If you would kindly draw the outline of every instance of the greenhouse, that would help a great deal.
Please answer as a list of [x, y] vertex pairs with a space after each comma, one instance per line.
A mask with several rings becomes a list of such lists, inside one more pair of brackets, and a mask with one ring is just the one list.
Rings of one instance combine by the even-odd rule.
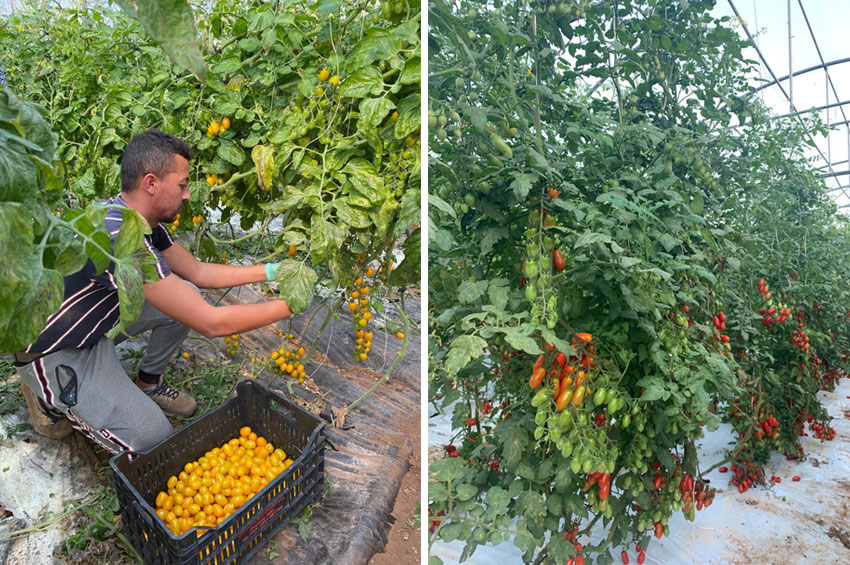
[[430, 563], [639, 563], [678, 564], [849, 563], [850, 539], [845, 522], [847, 401], [848, 299], [850, 144], [850, 63], [841, 27], [850, 7], [835, 3], [710, 1], [592, 2], [431, 2], [429, 14], [429, 498], [428, 532]]

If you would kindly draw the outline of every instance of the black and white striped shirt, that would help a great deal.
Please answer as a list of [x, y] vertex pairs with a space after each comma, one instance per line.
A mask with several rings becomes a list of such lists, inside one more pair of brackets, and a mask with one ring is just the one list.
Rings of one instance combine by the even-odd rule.
[[[64, 301], [59, 310], [48, 318], [47, 325], [36, 341], [26, 349], [26, 353], [47, 354], [62, 349], [81, 349], [94, 345], [119, 322], [119, 302], [116, 281], [114, 277], [115, 264], [111, 262], [106, 271], [96, 276], [93, 263], [90, 259], [83, 269], [64, 278]], [[166, 278], [171, 272], [161, 253], [173, 244], [173, 240], [165, 227], [161, 223], [148, 235], [144, 236], [146, 247], [156, 257], [156, 272], [159, 279]], [[122, 212], [118, 209], [109, 209], [106, 214], [104, 223], [113, 244], [122, 224]], [[105, 204], [114, 204], [127, 207], [119, 196], [108, 200]]]

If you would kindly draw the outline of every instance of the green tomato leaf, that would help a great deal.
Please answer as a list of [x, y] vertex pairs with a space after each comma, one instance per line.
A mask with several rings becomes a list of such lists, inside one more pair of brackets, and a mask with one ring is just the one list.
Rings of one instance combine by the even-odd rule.
[[188, 3], [170, 0], [117, 0], [118, 4], [127, 15], [139, 21], [150, 36], [176, 64], [196, 75], [202, 82], [206, 82], [206, 65], [198, 44], [198, 34], [192, 9]]
[[121, 329], [130, 325], [137, 319], [144, 304], [143, 284], [144, 276], [140, 263], [145, 260], [145, 254], [150, 258], [150, 253], [146, 249], [137, 251], [134, 257], [128, 257], [124, 260], [118, 262], [115, 267], [114, 277], [118, 288], [120, 323], [109, 331], [107, 337], [115, 337]]
[[473, 485], [469, 484], [461, 484], [457, 486], [457, 498], [462, 501], [470, 500], [475, 497], [478, 493], [478, 488]]
[[497, 328], [497, 330], [505, 334], [506, 341], [513, 347], [518, 350], [523, 351], [528, 354], [533, 355], [543, 353], [536, 342], [531, 336], [533, 329], [530, 325], [519, 327], [507, 327]]
[[365, 36], [358, 43], [350, 55], [346, 58], [344, 74], [352, 74], [377, 60], [385, 60], [395, 56], [404, 45], [404, 41], [393, 36], [392, 32], [379, 28], [373, 27], [367, 31]]
[[320, 216], [314, 216], [311, 225], [311, 240], [310, 249], [312, 261], [314, 265], [320, 264], [329, 260], [336, 254], [343, 244], [345, 234], [342, 228], [325, 220]]
[[364, 100], [360, 103], [360, 115], [357, 124], [358, 132], [364, 135], [370, 135], [386, 117], [388, 113], [395, 108], [395, 104], [385, 97], [379, 98], [372, 98]]
[[505, 463], [508, 469], [515, 470], [520, 462], [527, 448], [530, 437], [528, 433], [516, 419], [506, 420], [498, 426], [498, 436], [502, 444]]
[[367, 212], [359, 208], [351, 206], [348, 198], [343, 197], [335, 200], [334, 205], [338, 219], [344, 224], [356, 229], [367, 229], [373, 224]]
[[421, 77], [421, 59], [418, 55], [407, 60], [399, 78], [399, 84], [416, 84], [420, 83]]
[[458, 288], [458, 299], [461, 304], [470, 304], [475, 302], [485, 294], [489, 285], [489, 281], [480, 281], [474, 282], [470, 280], [464, 280]]
[[384, 84], [381, 73], [375, 66], [368, 66], [360, 69], [340, 84], [338, 92], [341, 97], [362, 98], [369, 96], [379, 96], [383, 91]]
[[462, 335], [454, 340], [448, 353], [445, 360], [444, 367], [446, 377], [450, 378], [454, 376], [472, 360], [480, 358], [483, 354], [487, 344], [486, 340], [474, 335]]
[[245, 162], [245, 155], [244, 150], [239, 147], [236, 143], [230, 140], [222, 140], [217, 150], [217, 154], [220, 158], [237, 167], [239, 167]]
[[388, 233], [391, 223], [395, 217], [395, 211], [400, 207], [399, 202], [392, 198], [386, 198], [382, 204], [380, 209], [371, 215], [376, 226], [375, 236], [380, 239], [383, 239]]
[[318, 276], [314, 270], [301, 261], [287, 259], [282, 262], [276, 276], [280, 298], [286, 300], [291, 311], [295, 314], [301, 313], [309, 306], [313, 299]]
[[528, 173], [520, 173], [517, 172], [513, 173], [514, 179], [510, 186], [515, 196], [518, 201], [524, 201], [532, 187], [533, 183], [536, 179], [535, 175]]
[[429, 476], [438, 482], [443, 483], [459, 480], [465, 477], [466, 473], [464, 469], [460, 458], [448, 458], [440, 459], [429, 464], [428, 469]]
[[144, 235], [151, 234], [151, 229], [148, 223], [140, 213], [133, 209], [125, 208], [122, 211], [122, 224], [119, 232], [115, 237], [113, 247], [113, 252], [116, 258], [121, 259], [132, 257], [140, 250], [148, 253], [144, 243]]
[[193, 207], [201, 209], [206, 205], [209, 200], [210, 194], [210, 185], [204, 181], [192, 181], [189, 183], [190, 197], [190, 202]]
[[394, 135], [398, 140], [412, 134], [420, 127], [421, 121], [420, 109], [421, 105], [420, 94], [417, 92], [406, 97], [399, 105], [399, 117], [395, 124]]
[[453, 207], [441, 198], [435, 194], [428, 194], [428, 202], [429, 206], [433, 206], [449, 215], [451, 218], [456, 219], [457, 215]]
[[396, 225], [396, 235], [400, 235], [405, 230], [412, 226], [415, 222], [417, 225], [420, 221], [420, 208], [421, 194], [419, 189], [414, 188], [410, 188], [402, 195], [398, 221]]
[[350, 183], [358, 193], [368, 199], [371, 205], [377, 205], [383, 202], [387, 195], [384, 185], [384, 179], [377, 172], [374, 166], [369, 162], [361, 157], [349, 160], [342, 172], [348, 175], [348, 179]]
[[48, 317], [58, 310], [62, 302], [64, 284], [59, 272], [43, 269], [40, 263], [40, 255], [33, 242], [33, 220], [26, 207], [16, 203], [0, 203], [0, 252], [5, 259], [0, 264], [0, 286], [3, 290], [0, 296], [0, 352], [13, 352], [24, 348], [35, 341], [42, 330]]
[[87, 260], [82, 242], [75, 238], [65, 238], [58, 244], [63, 247], [56, 257], [51, 267], [59, 273], [63, 277], [67, 275], [78, 271], [84, 267]]

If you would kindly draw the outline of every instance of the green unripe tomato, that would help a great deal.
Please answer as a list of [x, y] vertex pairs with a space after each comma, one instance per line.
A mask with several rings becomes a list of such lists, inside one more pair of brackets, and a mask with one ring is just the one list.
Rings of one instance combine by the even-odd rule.
[[608, 391], [604, 388], [599, 388], [595, 393], [593, 397], [593, 402], [595, 406], [599, 406], [606, 402]]
[[537, 392], [533, 397], [531, 402], [533, 407], [538, 407], [545, 403], [548, 397], [548, 388], [544, 387], [537, 391]]
[[568, 431], [572, 426], [572, 414], [570, 410], [565, 409], [559, 413], [557, 421], [558, 426], [561, 431], [564, 432]]
[[573, 474], [578, 474], [581, 470], [582, 469], [581, 465], [581, 461], [576, 457], [575, 457], [571, 460], [570, 465], [570, 467]]

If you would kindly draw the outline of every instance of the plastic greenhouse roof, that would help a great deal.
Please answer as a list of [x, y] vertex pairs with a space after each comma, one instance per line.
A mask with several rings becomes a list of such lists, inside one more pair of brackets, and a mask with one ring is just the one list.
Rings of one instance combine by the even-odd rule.
[[[825, 2], [818, 0], [788, 0], [784, 2], [757, 0], [719, 0], [711, 13], [715, 16], [730, 16], [741, 37], [751, 36], [757, 47], [747, 49], [744, 54], [759, 63], [759, 71], [753, 79], [765, 79], [771, 83], [756, 94], [780, 116], [803, 111], [809, 114], [812, 108], [832, 107], [816, 111], [824, 124], [833, 127], [827, 136], [820, 135], [812, 136], [818, 149], [807, 148], [806, 155], [811, 156], [823, 175], [830, 194], [838, 206], [850, 210], [850, 44], [847, 40], [847, 23], [850, 19], [850, 2]], [[822, 67], [791, 77], [787, 76], [818, 66]], [[754, 80], [754, 84], [767, 84]]]

